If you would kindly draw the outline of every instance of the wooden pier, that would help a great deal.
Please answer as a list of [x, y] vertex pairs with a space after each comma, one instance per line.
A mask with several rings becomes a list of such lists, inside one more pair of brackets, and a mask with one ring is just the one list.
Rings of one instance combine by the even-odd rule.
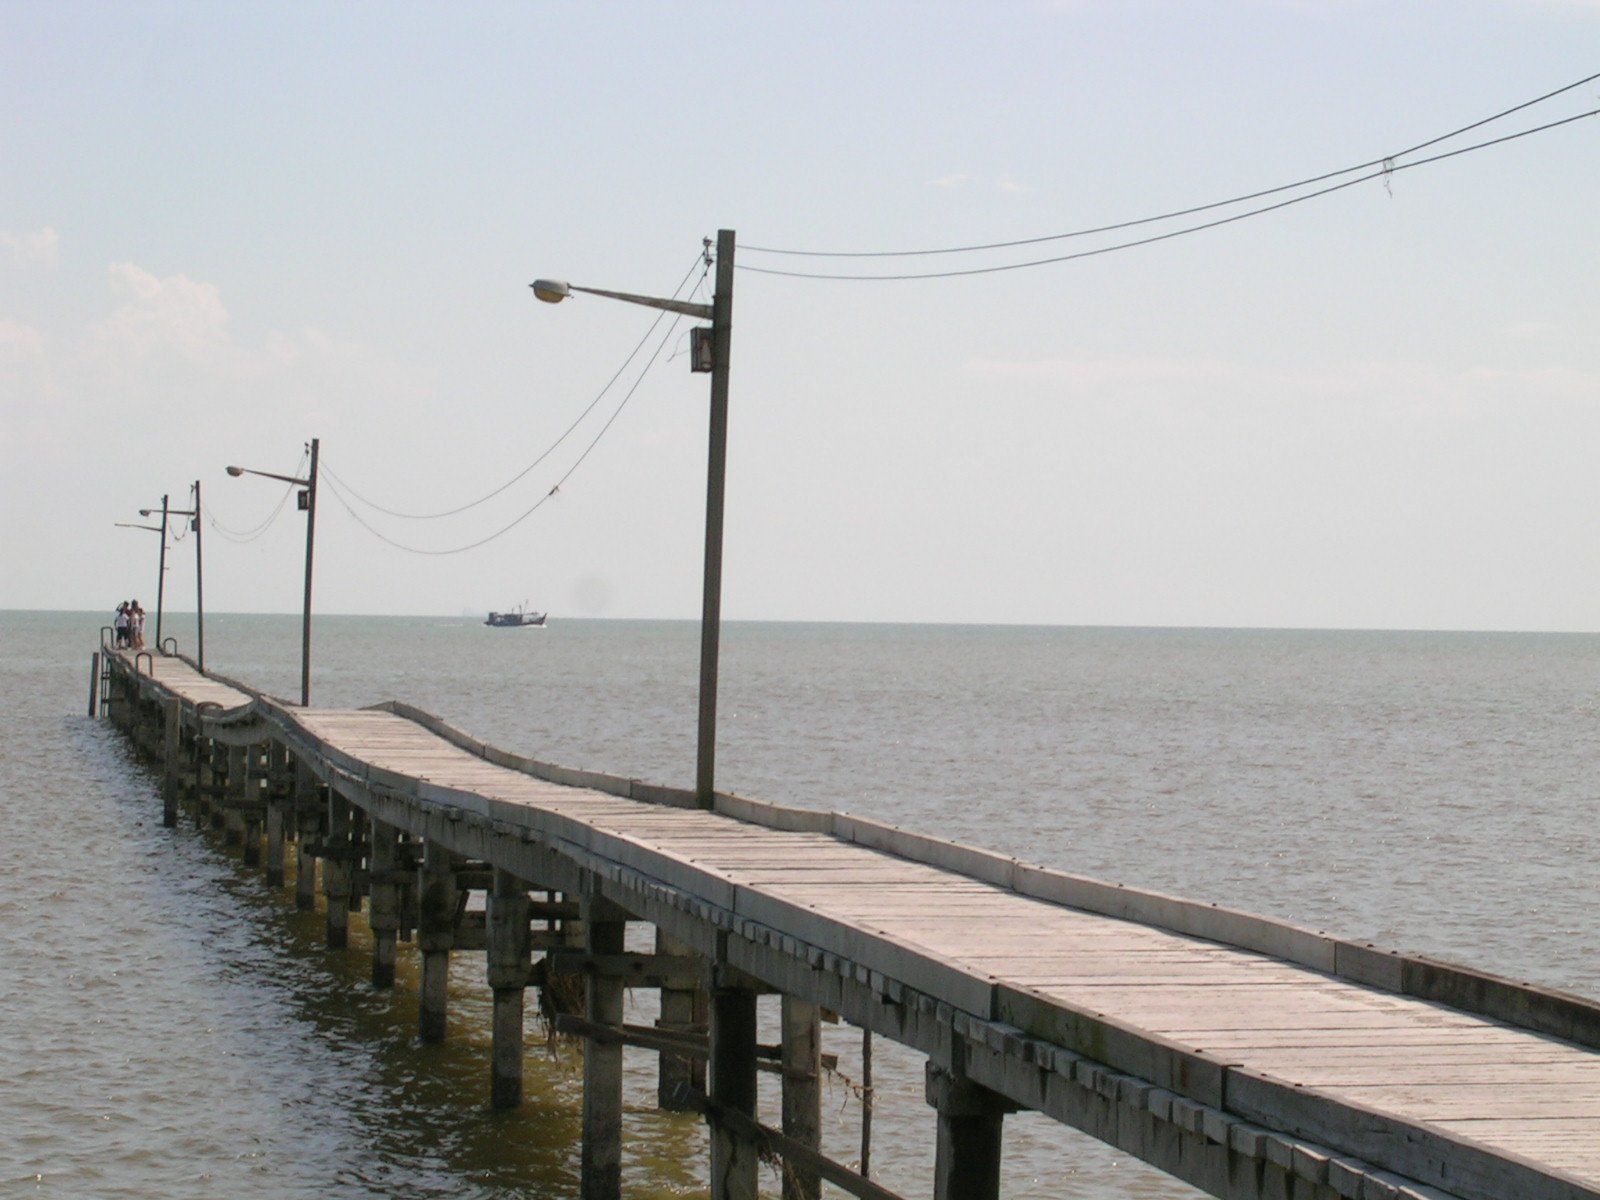
[[[312, 909], [320, 876], [329, 946], [345, 945], [350, 916], [366, 907], [375, 986], [393, 986], [396, 941], [415, 939], [421, 958], [420, 1036], [448, 1037], [447, 967], [451, 953], [484, 951], [493, 1003], [492, 1103], [521, 1102], [524, 990], [543, 987], [559, 1028], [585, 1037], [581, 1200], [621, 1197], [623, 1045], [658, 1050], [660, 1103], [703, 1113], [711, 1129], [709, 1175], [712, 1200], [755, 1198], [760, 1155], [782, 1157], [784, 1200], [815, 1200], [824, 1181], [855, 1196], [890, 1197], [889, 1191], [820, 1154], [819, 1021], [828, 1013], [927, 1056], [926, 1098], [937, 1112], [936, 1200], [996, 1199], [1005, 1115], [1031, 1109], [1075, 1127], [1225, 1200], [1600, 1200], [1600, 1003], [1211, 906], [1090, 880], [841, 813], [791, 809], [721, 794], [704, 810], [689, 792], [542, 764], [496, 749], [398, 702], [360, 710], [302, 709], [197, 671], [186, 658], [105, 651], [90, 699], [162, 767], [165, 821], [212, 824], [281, 885], [290, 844], [297, 855], [296, 900]], [[623, 1024], [624, 988], [659, 988], [661, 1019], [648, 1030]], [[757, 1111], [756, 1077], [764, 1055], [779, 1059], [782, 1120]], [[783, 1044], [758, 1046], [755, 1007], [760, 993], [782, 995]], [[655, 954], [625, 952], [627, 922], [654, 927]]]

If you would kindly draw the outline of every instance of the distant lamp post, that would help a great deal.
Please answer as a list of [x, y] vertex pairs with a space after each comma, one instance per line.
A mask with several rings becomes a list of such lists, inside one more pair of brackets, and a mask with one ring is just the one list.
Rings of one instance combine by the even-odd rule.
[[312, 606], [313, 552], [318, 472], [319, 439], [313, 438], [310, 443], [310, 461], [308, 478], [300, 478], [231, 465], [225, 468], [228, 475], [238, 477], [248, 474], [285, 482], [303, 489], [298, 496], [298, 507], [307, 513], [302, 642], [301, 707], [310, 707], [311, 620]]
[[713, 805], [716, 732], [724, 494], [735, 236], [732, 230], [720, 230], [717, 237], [715, 293], [711, 305], [571, 285], [562, 281], [542, 279], [530, 285], [537, 299], [556, 304], [574, 293], [596, 295], [710, 321], [710, 327], [696, 327], [691, 334], [691, 370], [711, 374], [701, 653], [700, 669], [696, 793], [698, 804], [709, 809]]
[[[168, 518], [170, 514], [168, 495], [163, 495], [161, 509], [161, 525], [138, 525], [119, 522], [115, 524], [119, 527], [138, 528], [159, 532], [161, 536], [158, 577], [156, 632], [156, 644], [159, 651], [161, 643], [162, 616], [165, 580]], [[149, 518], [157, 511], [152, 508], [139, 509], [139, 515]]]
[[[196, 479], [191, 488], [194, 506], [192, 510], [175, 510], [165, 507], [166, 496], [164, 499], [164, 525], [166, 519], [174, 516], [189, 518], [191, 531], [195, 534], [196, 565], [196, 661], [200, 670], [204, 673], [203, 560], [202, 555], [201, 488], [200, 481]], [[160, 649], [160, 592], [158, 588], [157, 645]], [[155, 510], [145, 509], [139, 512], [144, 516], [149, 516]]]

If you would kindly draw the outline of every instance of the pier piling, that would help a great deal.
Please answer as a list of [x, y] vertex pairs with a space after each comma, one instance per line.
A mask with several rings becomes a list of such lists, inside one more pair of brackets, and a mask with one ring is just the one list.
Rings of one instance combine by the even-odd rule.
[[[782, 1129], [785, 1136], [813, 1150], [820, 1150], [821, 1124], [821, 1051], [820, 1008], [817, 1004], [784, 994], [781, 1004]], [[786, 1165], [783, 1182], [783, 1200], [820, 1200], [822, 1179], [815, 1169], [803, 1163], [793, 1162]]]
[[[584, 1044], [583, 1131], [580, 1164], [580, 1200], [621, 1200], [623, 1046], [619, 1037], [587, 1037]], [[586, 952], [591, 956], [623, 954], [625, 947], [626, 913], [600, 898], [584, 897], [583, 908]], [[620, 1030], [624, 1017], [624, 984], [622, 978], [591, 967], [586, 974], [586, 1018], [590, 1025]]]
[[168, 828], [175, 828], [178, 822], [178, 807], [182, 764], [182, 703], [179, 697], [170, 697], [163, 702], [163, 777], [162, 786], [163, 808], [163, 825]]
[[720, 984], [710, 991], [710, 1162], [711, 1200], [756, 1200], [759, 1162], [756, 1146], [720, 1117], [720, 1110], [728, 1110], [752, 1122], [756, 1121], [757, 1093], [757, 993], [750, 987]]
[[[665, 1111], [695, 1111], [690, 1096], [705, 1091], [705, 1060], [701, 1057], [663, 1052], [659, 1058], [657, 1096], [658, 1106]], [[656, 1027], [668, 1033], [704, 1036], [708, 1021], [708, 998], [704, 987], [685, 987], [669, 982], [659, 989], [659, 1014]], [[692, 953], [692, 948], [657, 930], [655, 942], [656, 954], [666, 956], [685, 956]]]
[[297, 758], [294, 765], [294, 816], [296, 828], [296, 908], [300, 911], [314, 911], [317, 888], [317, 859], [314, 848], [318, 840], [324, 815], [318, 802], [318, 785], [309, 765]]
[[528, 885], [503, 869], [496, 869], [487, 903], [486, 924], [488, 985], [493, 991], [492, 1034], [491, 1107], [503, 1110], [520, 1106], [523, 1099], [523, 1049], [525, 990], [531, 967]]
[[396, 878], [398, 871], [398, 832], [395, 827], [379, 820], [372, 820], [369, 829], [370, 845], [368, 861], [369, 881], [368, 923], [373, 938], [371, 981], [374, 988], [384, 989], [394, 986], [396, 973], [396, 946], [399, 923], [399, 890]]
[[454, 855], [438, 842], [430, 839], [425, 842], [417, 886], [418, 915], [417, 938], [421, 960], [419, 1036], [424, 1043], [441, 1043], [446, 1037], [449, 959], [453, 946], [458, 897], [454, 868]]
[[222, 809], [224, 836], [224, 844], [230, 846], [241, 846], [244, 840], [244, 809], [248, 795], [246, 747], [239, 745], [229, 745], [226, 750], [226, 795]]
[[926, 1069], [926, 1098], [938, 1113], [935, 1173], [935, 1200], [999, 1200], [999, 1189], [1003, 1117], [1016, 1107], [989, 1090], [930, 1062]]
[[333, 788], [329, 788], [326, 807], [327, 817], [322, 859], [322, 888], [325, 899], [325, 922], [326, 944], [329, 949], [344, 949], [347, 945], [351, 887], [351, 817], [349, 802]]

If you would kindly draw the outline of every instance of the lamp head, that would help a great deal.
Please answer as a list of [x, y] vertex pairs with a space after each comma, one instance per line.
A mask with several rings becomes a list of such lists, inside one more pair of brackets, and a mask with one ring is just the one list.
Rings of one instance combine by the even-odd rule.
[[541, 279], [530, 285], [537, 298], [548, 303], [558, 303], [570, 295], [570, 286], [564, 281], [549, 280]]
[[153, 510], [146, 508], [139, 510], [139, 514], [144, 517], [151, 517]]
[[231, 465], [225, 468], [227, 474], [234, 477], [240, 477], [244, 472], [243, 468]]

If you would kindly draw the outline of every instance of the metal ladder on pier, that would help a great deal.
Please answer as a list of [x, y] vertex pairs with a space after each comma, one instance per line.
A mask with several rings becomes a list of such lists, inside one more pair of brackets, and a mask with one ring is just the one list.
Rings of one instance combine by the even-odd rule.
[[111, 697], [111, 672], [110, 659], [114, 649], [115, 630], [110, 626], [102, 626], [100, 632], [100, 649], [91, 655], [91, 674], [88, 716], [95, 717], [106, 713]]

